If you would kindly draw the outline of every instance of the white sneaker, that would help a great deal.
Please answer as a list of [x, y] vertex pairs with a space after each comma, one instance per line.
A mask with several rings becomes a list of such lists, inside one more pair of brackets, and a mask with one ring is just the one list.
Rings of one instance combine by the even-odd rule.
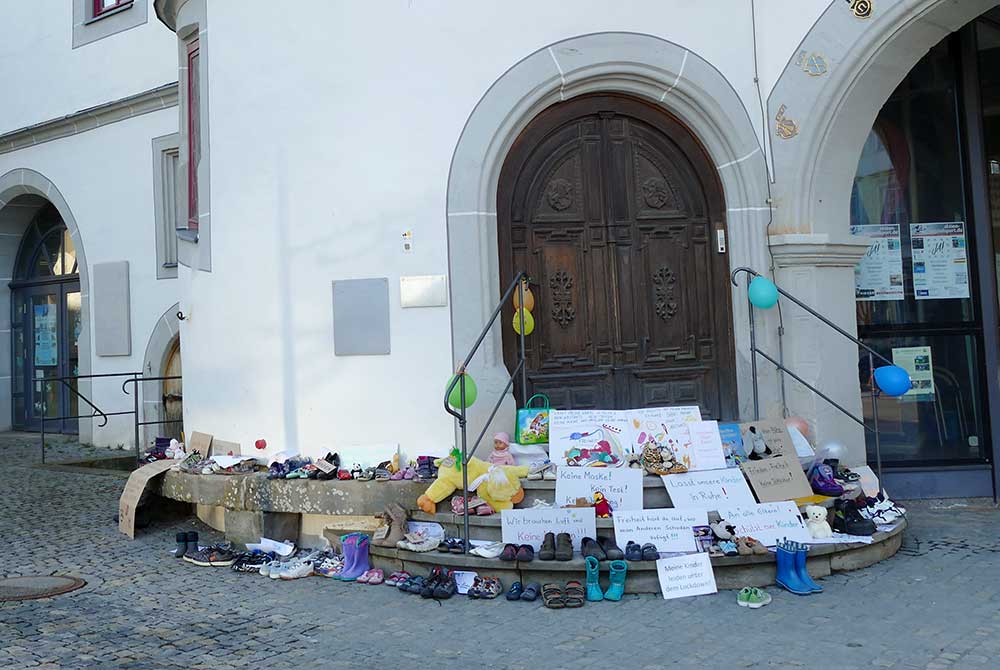
[[313, 562], [310, 560], [295, 560], [288, 564], [287, 567], [280, 572], [280, 579], [285, 580], [291, 580], [309, 576], [313, 574]]
[[277, 570], [281, 565], [281, 561], [276, 560], [263, 563], [260, 568], [260, 573], [262, 576], [269, 577], [272, 570]]
[[533, 502], [529, 509], [550, 509], [554, 507], [553, 503], [540, 499], [535, 498]]
[[477, 546], [471, 549], [469, 553], [480, 557], [492, 559], [498, 558], [501, 554], [505, 545], [501, 542], [494, 542], [489, 544]]

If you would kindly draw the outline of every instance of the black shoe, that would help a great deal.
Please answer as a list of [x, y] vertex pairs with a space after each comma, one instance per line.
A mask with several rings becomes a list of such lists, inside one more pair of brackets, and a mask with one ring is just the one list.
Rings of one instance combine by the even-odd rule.
[[607, 538], [598, 538], [597, 540], [601, 548], [605, 553], [608, 560], [623, 560], [625, 556], [623, 551], [617, 545], [614, 540]]
[[199, 550], [199, 534], [195, 531], [190, 531], [186, 533], [187, 550], [186, 550], [185, 554], [190, 554]]
[[433, 596], [436, 599], [447, 599], [453, 596], [457, 591], [457, 586], [453, 571], [446, 571], [446, 574], [442, 578], [434, 589]]
[[187, 532], [178, 532], [175, 537], [176, 543], [175, 558], [182, 559], [187, 551], [188, 546], [187, 541]]
[[581, 542], [581, 553], [584, 558], [592, 556], [599, 561], [604, 561], [608, 559], [605, 551], [595, 539], [587, 537], [584, 537]]
[[434, 567], [425, 582], [420, 592], [421, 597], [425, 598], [429, 598], [433, 597], [435, 589], [444, 582], [447, 577], [448, 572], [445, 568], [439, 567]]
[[835, 531], [849, 535], [870, 536], [876, 532], [876, 526], [874, 522], [863, 517], [852, 501], [836, 500], [835, 505], [835, 510], [832, 527]]

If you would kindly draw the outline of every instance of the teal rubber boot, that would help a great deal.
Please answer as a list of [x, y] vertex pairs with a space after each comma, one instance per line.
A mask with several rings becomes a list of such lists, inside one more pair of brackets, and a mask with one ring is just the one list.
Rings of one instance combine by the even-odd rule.
[[610, 584], [608, 590], [604, 595], [605, 599], [613, 601], [620, 601], [624, 594], [624, 589], [627, 573], [627, 563], [622, 560], [616, 560], [610, 562]]
[[599, 582], [599, 562], [594, 556], [589, 556], [585, 558], [586, 566], [586, 599], [591, 602], [604, 600], [605, 596], [601, 589]]

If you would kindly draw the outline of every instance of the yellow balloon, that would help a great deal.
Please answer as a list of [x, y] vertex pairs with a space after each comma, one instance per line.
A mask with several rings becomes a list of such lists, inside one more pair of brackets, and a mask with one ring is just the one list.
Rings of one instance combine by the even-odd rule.
[[[525, 281], [523, 284], [524, 289], [523, 293], [524, 297], [524, 308], [530, 312], [535, 307], [535, 300], [532, 292]], [[515, 309], [519, 309], [521, 307], [520, 302], [521, 291], [516, 289], [513, 294], [513, 305]]]
[[533, 317], [529, 310], [525, 309], [526, 310], [516, 310], [514, 314], [513, 323], [513, 328], [516, 333], [520, 334], [521, 330], [521, 314], [523, 313], [524, 328], [525, 330], [524, 335], [529, 335], [533, 332], [535, 325]]

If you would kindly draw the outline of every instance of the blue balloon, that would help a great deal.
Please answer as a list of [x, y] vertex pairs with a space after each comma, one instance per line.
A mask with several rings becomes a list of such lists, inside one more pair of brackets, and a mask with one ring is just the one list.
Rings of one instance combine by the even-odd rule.
[[887, 395], [895, 397], [903, 395], [912, 388], [912, 382], [908, 373], [901, 367], [894, 365], [888, 365], [876, 369], [874, 373], [876, 383], [881, 391]]
[[757, 275], [751, 282], [748, 289], [749, 300], [753, 306], [762, 309], [769, 309], [777, 303], [779, 295], [776, 285], [769, 279], [763, 276]]

